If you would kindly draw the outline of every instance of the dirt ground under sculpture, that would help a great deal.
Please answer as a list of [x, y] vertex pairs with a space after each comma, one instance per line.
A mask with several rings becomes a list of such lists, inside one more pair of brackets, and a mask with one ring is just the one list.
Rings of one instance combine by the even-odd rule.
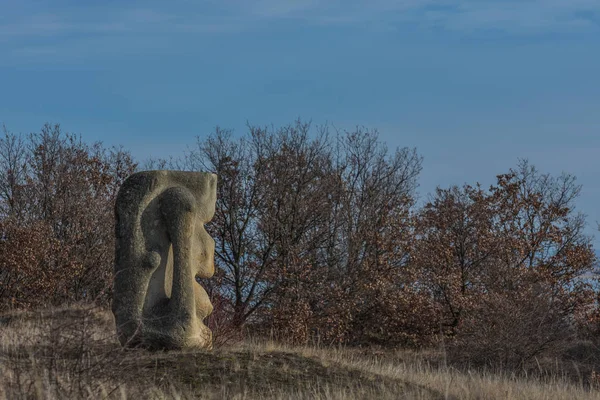
[[179, 349], [192, 347], [211, 348], [213, 335], [203, 322], [213, 309], [205, 289], [197, 282], [197, 278], [210, 278], [214, 273], [214, 241], [204, 229], [204, 224], [211, 220], [215, 212], [216, 192], [216, 175], [210, 173], [173, 171], [145, 171], [131, 175], [120, 188], [115, 206], [116, 226], [116, 253], [112, 308], [118, 336], [122, 345], [128, 347], [140, 346], [155, 349]]

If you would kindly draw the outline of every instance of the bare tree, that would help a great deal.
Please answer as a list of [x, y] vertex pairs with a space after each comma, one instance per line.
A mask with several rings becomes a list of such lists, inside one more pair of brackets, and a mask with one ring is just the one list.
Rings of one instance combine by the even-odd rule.
[[365, 288], [383, 253], [402, 257], [393, 261], [397, 269], [406, 262], [406, 247], [402, 252], [377, 242], [384, 236], [391, 238], [388, 220], [392, 218], [407, 224], [409, 211], [412, 206], [417, 176], [421, 167], [421, 159], [413, 149], [399, 149], [391, 155], [378, 138], [377, 132], [360, 129], [338, 134], [337, 140], [331, 140], [327, 127], [320, 127], [312, 134], [310, 124], [298, 122], [278, 129], [250, 127], [248, 135], [235, 139], [231, 132], [217, 128], [214, 134], [203, 140], [198, 138], [197, 148], [186, 155], [186, 168], [215, 171], [219, 176], [217, 213], [208, 228], [217, 241], [217, 263], [221, 271], [218, 276], [220, 301], [228, 299], [234, 324], [241, 326], [253, 316], [291, 337], [293, 331], [304, 337], [316, 329], [323, 334], [331, 330], [338, 337], [346, 333], [350, 322], [338, 324], [331, 322], [343, 314], [352, 315], [355, 305], [366, 300], [349, 300], [354, 296], [359, 299], [357, 280], [361, 280]]
[[7, 130], [6, 126], [3, 126], [3, 132], [4, 136], [0, 139], [0, 169], [3, 173], [0, 176], [0, 192], [1, 210], [3, 218], [11, 217], [22, 218], [21, 199], [22, 189], [25, 183], [27, 175], [27, 150], [24, 142], [21, 136], [13, 134]]

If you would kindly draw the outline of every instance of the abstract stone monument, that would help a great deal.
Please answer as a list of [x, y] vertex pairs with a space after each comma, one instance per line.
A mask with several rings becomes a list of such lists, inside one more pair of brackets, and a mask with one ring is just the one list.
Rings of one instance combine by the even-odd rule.
[[212, 312], [212, 306], [206, 292], [195, 278], [210, 278], [214, 273], [214, 241], [204, 229], [204, 224], [210, 221], [215, 212], [216, 192], [216, 175], [209, 173], [173, 171], [145, 171], [131, 175], [123, 184], [118, 193], [115, 209], [116, 223], [116, 253], [112, 311], [114, 315], [119, 339], [123, 346], [131, 347], [140, 346], [152, 349], [177, 349], [193, 347], [212, 348], [212, 333], [201, 321]]

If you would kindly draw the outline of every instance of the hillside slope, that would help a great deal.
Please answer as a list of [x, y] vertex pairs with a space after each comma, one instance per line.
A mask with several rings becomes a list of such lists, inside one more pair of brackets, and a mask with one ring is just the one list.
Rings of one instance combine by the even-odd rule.
[[291, 348], [271, 343], [247, 343], [209, 351], [159, 352], [152, 353], [141, 350], [122, 350], [115, 340], [111, 315], [105, 311], [76, 307], [55, 310], [17, 313], [0, 316], [0, 399], [132, 398], [281, 399], [505, 399], [600, 399], [600, 393], [551, 377], [544, 382], [525, 380], [499, 375], [464, 373], [448, 368], [433, 367], [422, 354], [410, 352], [384, 352], [309, 347]]

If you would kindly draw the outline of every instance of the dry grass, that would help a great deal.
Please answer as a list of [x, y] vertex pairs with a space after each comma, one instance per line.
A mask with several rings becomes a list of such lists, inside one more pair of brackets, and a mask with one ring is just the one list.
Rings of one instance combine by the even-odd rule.
[[0, 317], [0, 399], [140, 398], [274, 399], [511, 399], [600, 399], [600, 392], [557, 376], [547, 376], [542, 379], [517, 377], [502, 373], [481, 373], [456, 370], [433, 362], [438, 355], [405, 351], [383, 352], [338, 348], [288, 347], [270, 342], [240, 344], [211, 351], [150, 353], [142, 350], [124, 350], [119, 347], [113, 334], [113, 322], [109, 312], [92, 308], [72, 307], [47, 311], [16, 313]]

